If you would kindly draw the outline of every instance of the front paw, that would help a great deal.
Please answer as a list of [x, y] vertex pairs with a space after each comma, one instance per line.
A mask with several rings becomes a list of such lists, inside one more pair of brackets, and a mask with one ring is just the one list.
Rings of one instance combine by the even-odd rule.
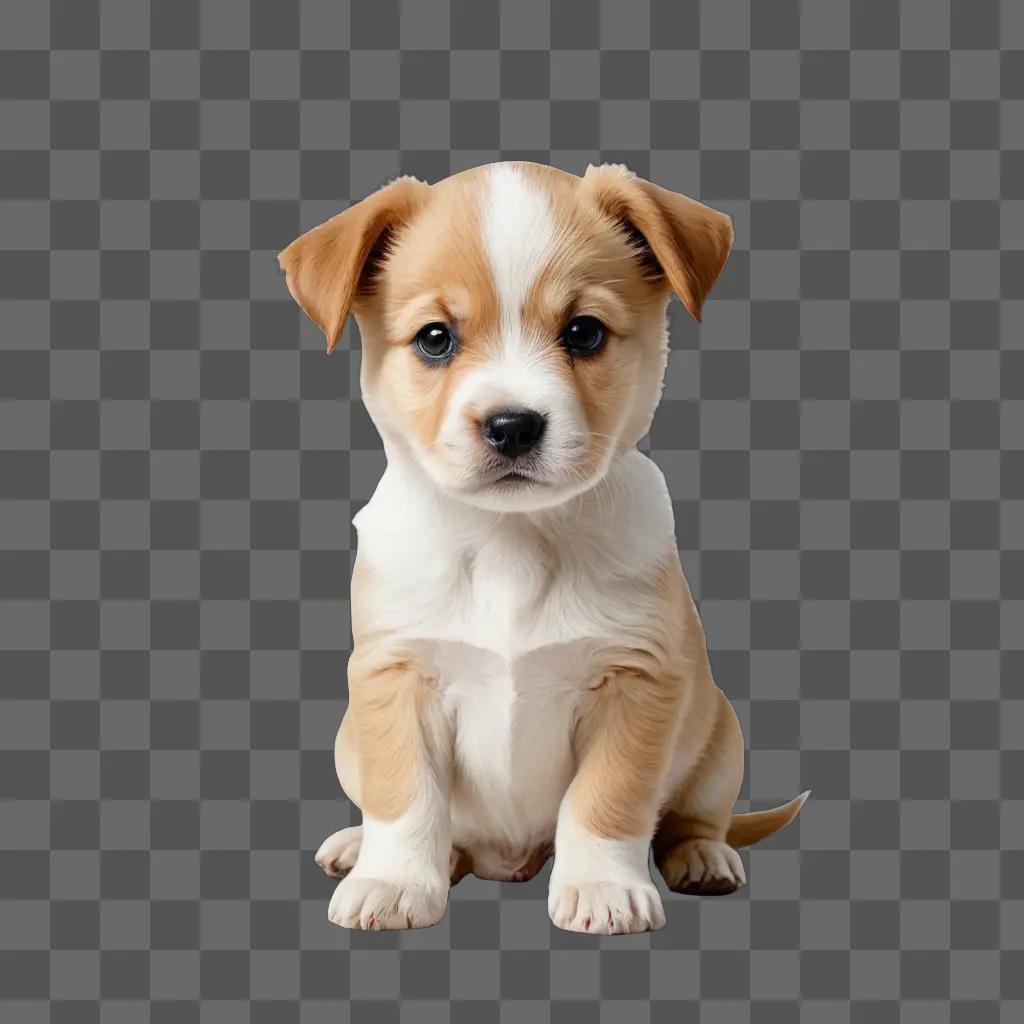
[[342, 927], [369, 930], [387, 930], [429, 927], [439, 922], [444, 914], [448, 896], [447, 884], [430, 887], [375, 878], [349, 876], [339, 883], [331, 899], [328, 911], [329, 920]]
[[549, 916], [555, 925], [565, 930], [596, 934], [630, 934], [660, 929], [665, 926], [666, 920], [660, 895], [651, 882], [638, 878], [630, 881], [573, 883], [552, 881], [549, 897]]

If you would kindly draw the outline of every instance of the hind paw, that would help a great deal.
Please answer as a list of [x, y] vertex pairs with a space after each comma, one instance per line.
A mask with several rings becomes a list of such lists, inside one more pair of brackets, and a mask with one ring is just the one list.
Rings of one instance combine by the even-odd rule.
[[326, 838], [315, 855], [315, 861], [329, 877], [341, 879], [350, 871], [355, 864], [362, 843], [362, 826], [353, 826], [339, 831]]
[[689, 895], [722, 895], [732, 893], [746, 883], [744, 868], [739, 854], [724, 842], [705, 839], [688, 839], [678, 844], [659, 862], [658, 866], [669, 888], [676, 892]]

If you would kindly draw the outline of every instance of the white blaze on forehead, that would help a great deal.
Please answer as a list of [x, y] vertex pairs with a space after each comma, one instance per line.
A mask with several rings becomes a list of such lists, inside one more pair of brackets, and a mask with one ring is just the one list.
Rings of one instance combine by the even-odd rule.
[[480, 196], [483, 247], [489, 264], [500, 313], [496, 336], [486, 358], [464, 372], [450, 394], [438, 438], [443, 448], [465, 461], [467, 474], [485, 454], [478, 431], [467, 423], [503, 408], [529, 408], [548, 417], [542, 449], [542, 471], [555, 473], [567, 458], [566, 451], [578, 452], [587, 439], [586, 419], [574, 389], [566, 387], [564, 375], [559, 369], [564, 356], [554, 340], [530, 332], [523, 323], [522, 310], [535, 280], [553, 256], [556, 244], [556, 219], [547, 193], [518, 167], [498, 163], [487, 170]]
[[484, 244], [492, 270], [500, 305], [503, 341], [511, 341], [507, 334], [521, 325], [521, 310], [532, 283], [552, 253], [555, 229], [549, 197], [520, 170], [507, 164], [496, 164], [489, 171], [484, 199], [483, 236]]

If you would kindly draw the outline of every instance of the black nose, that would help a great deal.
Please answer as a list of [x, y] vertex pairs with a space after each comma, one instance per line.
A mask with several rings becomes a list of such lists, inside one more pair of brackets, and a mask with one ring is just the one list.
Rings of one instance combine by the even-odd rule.
[[503, 411], [490, 416], [483, 425], [484, 437], [493, 447], [508, 457], [515, 457], [526, 452], [538, 442], [544, 431], [546, 420], [542, 415], [532, 411]]

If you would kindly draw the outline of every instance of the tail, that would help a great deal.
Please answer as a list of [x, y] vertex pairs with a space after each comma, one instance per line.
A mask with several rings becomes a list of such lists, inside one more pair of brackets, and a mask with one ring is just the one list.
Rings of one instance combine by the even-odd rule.
[[752, 845], [772, 835], [787, 825], [796, 817], [810, 794], [809, 789], [785, 804], [768, 810], [733, 815], [725, 841], [734, 848]]

